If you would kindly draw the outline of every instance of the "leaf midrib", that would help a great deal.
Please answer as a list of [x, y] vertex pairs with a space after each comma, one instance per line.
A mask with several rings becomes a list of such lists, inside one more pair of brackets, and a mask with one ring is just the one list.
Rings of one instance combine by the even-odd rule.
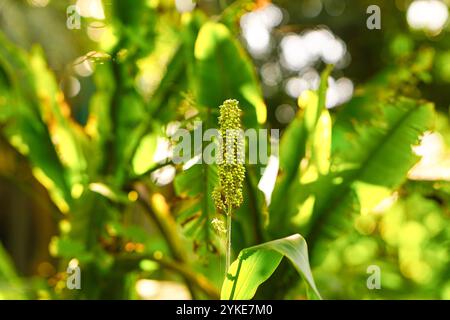
[[401, 117], [387, 134], [382, 138], [380, 143], [371, 151], [355, 173], [341, 186], [340, 190], [344, 190], [334, 197], [328, 197], [328, 199], [332, 198], [332, 203], [324, 208], [316, 219], [309, 233], [308, 240], [310, 250], [313, 251], [322, 228], [330, 214], [340, 205], [344, 202], [339, 199], [346, 199], [351, 190], [351, 186], [354, 181], [364, 173], [369, 164], [375, 156], [377, 154], [387, 145], [394, 134], [403, 128], [404, 123], [416, 112], [418, 112], [422, 106], [415, 106], [409, 110], [405, 115]]

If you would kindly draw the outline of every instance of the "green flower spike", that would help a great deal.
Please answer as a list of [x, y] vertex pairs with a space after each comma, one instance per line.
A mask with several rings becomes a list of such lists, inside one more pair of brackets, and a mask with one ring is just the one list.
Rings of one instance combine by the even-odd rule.
[[219, 183], [212, 193], [215, 204], [218, 211], [226, 214], [227, 220], [227, 226], [226, 231], [227, 235], [226, 248], [226, 274], [230, 266], [231, 248], [231, 221], [232, 211], [240, 206], [243, 201], [243, 182], [245, 178], [244, 153], [244, 139], [241, 128], [241, 123], [240, 118], [241, 112], [238, 100], [226, 100], [220, 108], [219, 124], [220, 128], [219, 130], [220, 136], [218, 162], [218, 173]]
[[243, 154], [244, 146], [240, 118], [241, 111], [238, 105], [238, 100], [226, 100], [220, 108], [219, 125], [221, 126], [219, 131], [221, 138], [218, 161], [218, 170], [219, 184], [214, 190], [212, 195], [217, 209], [229, 215], [234, 208], [238, 208], [243, 203], [243, 183], [245, 176], [245, 167], [243, 163]]

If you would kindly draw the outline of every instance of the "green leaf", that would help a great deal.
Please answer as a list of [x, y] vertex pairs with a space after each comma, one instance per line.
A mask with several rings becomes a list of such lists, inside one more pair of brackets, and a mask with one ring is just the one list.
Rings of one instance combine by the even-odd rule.
[[176, 176], [174, 183], [176, 193], [184, 199], [176, 209], [177, 213], [177, 220], [183, 227], [186, 234], [193, 239], [199, 245], [205, 245], [210, 246], [215, 244], [214, 234], [210, 224], [215, 214], [215, 206], [211, 195], [217, 182], [217, 169], [215, 165], [200, 164], [196, 164]]
[[[114, 146], [116, 150], [115, 161], [116, 184], [119, 186], [129, 178], [134, 178], [145, 172], [154, 165], [153, 159], [154, 149], [150, 140], [154, 139], [159, 132], [162, 125], [174, 120], [177, 113], [176, 109], [184, 97], [179, 93], [186, 88], [186, 68], [185, 49], [179, 33], [170, 26], [167, 17], [163, 16], [156, 21], [155, 29], [157, 33], [152, 35], [151, 42], [153, 42], [151, 54], [146, 55], [141, 67], [133, 69], [137, 77], [151, 70], [152, 75], [150, 83], [144, 88], [135, 88], [132, 82], [128, 84], [129, 78], [135, 78], [130, 75], [127, 64], [113, 64], [112, 70], [117, 69], [122, 71], [115, 75], [117, 90], [113, 98], [113, 103], [111, 107], [112, 121], [114, 129]], [[137, 39], [139, 44], [144, 45], [148, 40], [148, 35], [144, 38]], [[130, 34], [126, 35], [132, 40], [134, 31], [130, 29]], [[132, 15], [143, 15], [138, 11]]]
[[31, 52], [30, 61], [30, 71], [33, 77], [35, 94], [38, 99], [39, 107], [41, 115], [49, 129], [53, 143], [61, 162], [68, 172], [68, 180], [71, 188], [76, 185], [86, 185], [87, 181], [86, 177], [87, 163], [85, 156], [82, 149], [81, 142], [85, 137], [80, 129], [70, 117], [70, 109], [64, 99], [63, 94], [59, 88], [54, 75], [49, 69], [43, 56], [42, 50], [36, 48]]
[[149, 133], [142, 138], [137, 148], [132, 161], [133, 171], [134, 174], [139, 176], [145, 173], [149, 170], [156, 164], [153, 158], [157, 148], [157, 144], [158, 138], [157, 134], [153, 133]]
[[186, 50], [185, 45], [181, 44], [173, 51], [175, 51], [166, 67], [166, 71], [163, 75], [157, 87], [152, 94], [148, 107], [148, 111], [152, 114], [156, 114], [166, 107], [168, 100], [175, 97], [181, 100], [181, 96], [179, 93], [183, 88], [182, 83], [186, 75], [186, 56], [185, 52]]
[[114, 122], [115, 133], [114, 146], [116, 163], [115, 164], [115, 169], [116, 185], [119, 186], [123, 183], [130, 174], [133, 158], [144, 134], [149, 130], [146, 121], [146, 112], [143, 100], [137, 93], [130, 89], [129, 91], [119, 94], [117, 104], [112, 106], [112, 108], [116, 108], [114, 115]]
[[76, 258], [84, 263], [84, 262], [88, 262], [95, 258], [95, 254], [93, 252], [89, 252], [84, 244], [78, 240], [74, 239], [71, 239], [67, 237], [62, 238], [58, 237], [53, 237], [49, 245], [49, 250], [51, 255], [55, 257], [60, 257], [68, 259]]
[[25, 292], [25, 288], [23, 283], [17, 274], [15, 267], [10, 257], [7, 252], [4, 248], [0, 242], [0, 300], [15, 299], [23, 299], [27, 298]]
[[194, 75], [196, 83], [196, 92], [197, 102], [200, 106], [205, 107], [209, 110], [214, 110], [218, 111], [218, 107], [226, 100], [231, 98], [239, 100], [243, 113], [243, 123], [246, 128], [256, 127], [266, 121], [266, 107], [250, 60], [246, 55], [242, 47], [226, 26], [220, 23], [212, 22], [207, 22], [200, 29], [195, 45], [195, 60]]
[[70, 121], [62, 111], [66, 107], [63, 102], [61, 93], [58, 89], [54, 79], [49, 72], [43, 60], [41, 52], [35, 50], [31, 56], [12, 45], [0, 33], [0, 67], [4, 72], [7, 78], [6, 85], [10, 93], [6, 96], [8, 103], [3, 105], [0, 111], [3, 120], [7, 122], [4, 131], [10, 142], [17, 150], [29, 158], [36, 178], [47, 188], [52, 199], [61, 211], [67, 211], [72, 201], [72, 186], [83, 184], [86, 163], [79, 145], [75, 131]]
[[320, 174], [325, 175], [328, 173], [330, 166], [330, 162], [332, 143], [332, 120], [330, 114], [328, 110], [323, 110], [321, 115], [317, 123], [311, 143], [312, 147], [311, 157]]
[[271, 276], [278, 266], [284, 256], [288, 259], [318, 297], [321, 298], [316, 286], [310, 269], [307, 245], [305, 240], [299, 233], [292, 236], [272, 241], [266, 243], [242, 250], [239, 255], [238, 259], [230, 266], [229, 272], [223, 284], [221, 294], [221, 299], [242, 300], [252, 299], [258, 287]]
[[95, 171], [99, 171], [104, 162], [108, 161], [107, 148], [107, 143], [113, 139], [113, 126], [110, 109], [112, 104], [113, 94], [116, 88], [112, 71], [108, 64], [103, 63], [101, 64], [97, 64], [95, 72], [92, 77], [96, 87], [96, 90], [89, 102], [89, 115], [86, 127], [86, 132], [91, 136], [91, 145], [98, 150], [103, 152], [97, 152], [99, 159], [97, 168], [94, 167]]
[[332, 172], [327, 176], [310, 185], [303, 187], [303, 194], [313, 194], [316, 198], [314, 210], [305, 232], [313, 250], [317, 241], [336, 236], [348, 228], [353, 213], [374, 208], [373, 198], [366, 195], [367, 190], [379, 190], [386, 195], [388, 191], [398, 188], [406, 179], [407, 173], [418, 160], [418, 156], [413, 153], [412, 146], [418, 144], [423, 133], [431, 128], [434, 114], [432, 104], [401, 97], [393, 101], [379, 102], [373, 99], [355, 99], [339, 114], [333, 129]]
[[89, 190], [93, 192], [101, 195], [107, 199], [117, 203], [125, 204], [129, 203], [129, 198], [128, 200], [127, 194], [123, 193], [123, 191], [112, 189], [114, 188], [102, 183], [99, 182], [89, 183]]
[[[302, 110], [298, 112], [297, 116], [286, 129], [280, 141], [280, 174], [275, 186], [269, 208], [271, 218], [269, 227], [274, 234], [278, 234], [288, 212], [286, 209], [286, 195], [292, 187], [296, 177], [299, 175], [300, 163], [307, 153], [308, 145], [315, 147], [312, 152], [316, 161], [321, 168], [329, 166], [326, 160], [329, 156], [329, 132], [326, 131], [331, 129], [331, 121], [328, 121], [328, 112], [325, 108], [325, 100], [328, 84], [328, 79], [332, 69], [332, 66], [327, 66], [321, 76], [321, 80], [318, 92], [306, 91], [299, 98], [298, 104]], [[319, 123], [319, 130], [326, 130], [317, 132], [316, 127]], [[316, 140], [325, 139], [322, 143]]]

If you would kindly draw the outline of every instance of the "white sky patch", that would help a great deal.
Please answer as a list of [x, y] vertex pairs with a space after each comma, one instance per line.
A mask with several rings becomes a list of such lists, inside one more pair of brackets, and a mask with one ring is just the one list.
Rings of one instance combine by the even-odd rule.
[[161, 162], [166, 160], [172, 156], [172, 147], [169, 140], [166, 138], [162, 137], [158, 137], [157, 140], [157, 145], [155, 153], [153, 159], [154, 162]]
[[281, 50], [281, 60], [284, 66], [291, 70], [295, 71], [299, 71], [309, 65], [314, 60], [314, 56], [312, 52], [308, 48], [306, 43], [302, 36], [294, 34], [290, 34], [285, 36], [282, 40], [280, 44]]
[[176, 171], [175, 167], [171, 165], [168, 165], [156, 170], [151, 174], [151, 178], [154, 183], [159, 186], [164, 186], [170, 183], [174, 180], [176, 172]]
[[[284, 88], [286, 93], [291, 97], [297, 99], [305, 90], [317, 90], [320, 83], [320, 76], [316, 70], [312, 68], [308, 68], [304, 73], [300, 72], [298, 76], [289, 78], [286, 82]], [[330, 77], [328, 81], [328, 87], [326, 103], [326, 108], [333, 108], [347, 102], [352, 98], [354, 90], [354, 84], [350, 79], [343, 77], [336, 80], [334, 78]]]
[[280, 67], [278, 63], [268, 62], [262, 66], [260, 71], [262, 79], [264, 83], [270, 86], [274, 86], [278, 84], [282, 79], [282, 72]]
[[392, 195], [384, 199], [377, 205], [372, 209], [372, 213], [377, 214], [381, 214], [385, 212], [389, 209], [397, 202], [398, 198], [399, 197], [398, 192], [394, 192]]
[[265, 54], [269, 51], [271, 38], [270, 33], [272, 29], [280, 25], [283, 19], [283, 14], [280, 8], [272, 4], [269, 4], [260, 9], [243, 15], [240, 21], [241, 28], [244, 39], [246, 40], [247, 46], [251, 54], [255, 56], [260, 56]]
[[105, 19], [104, 10], [103, 11], [102, 1], [100, 0], [77, 0], [76, 5], [79, 14], [82, 16], [87, 18], [91, 18], [101, 20]]
[[171, 281], [161, 281], [146, 279], [139, 279], [135, 285], [135, 289], [140, 298], [146, 300], [166, 300], [170, 299], [181, 300], [187, 300], [191, 299], [190, 293], [187, 288], [183, 285], [179, 283]]
[[67, 80], [65, 84], [66, 88], [67, 86], [66, 92], [69, 98], [70, 97], [71, 98], [77, 96], [81, 90], [81, 84], [79, 80], [75, 77], [70, 76]]
[[94, 71], [94, 66], [91, 60], [85, 56], [81, 56], [74, 61], [73, 66], [74, 71], [80, 76], [82, 77], [86, 77], [91, 76]]
[[196, 3], [192, 0], [175, 0], [175, 5], [177, 10], [181, 13], [190, 12], [194, 10], [196, 6]]
[[414, 29], [421, 30], [426, 30], [436, 35], [440, 33], [445, 25], [447, 21], [448, 17], [448, 9], [445, 3], [441, 1], [437, 0], [418, 0], [412, 2], [409, 7], [407, 11], [407, 20], [410, 27]]
[[245, 39], [246, 39], [249, 50], [252, 54], [261, 55], [267, 52], [269, 48], [270, 42], [270, 34], [268, 30], [257, 22], [253, 22], [253, 23], [243, 30], [243, 34]]
[[102, 38], [106, 31], [106, 26], [104, 22], [94, 21], [89, 24], [87, 30], [88, 37], [93, 41], [98, 42], [100, 42]]
[[272, 193], [274, 189], [279, 169], [279, 161], [278, 157], [271, 155], [269, 158], [267, 167], [265, 169], [263, 175], [260, 180], [258, 184], [258, 189], [262, 191], [265, 196], [266, 204], [270, 205]]
[[413, 147], [414, 153], [422, 157], [418, 164], [413, 167], [408, 174], [408, 178], [414, 180], [419, 180], [432, 181], [441, 180], [450, 181], [450, 153], [441, 134], [434, 132], [426, 132], [419, 145]]
[[288, 79], [288, 80], [285, 85], [285, 89], [287, 94], [293, 98], [296, 98], [300, 96], [303, 91], [310, 89], [310, 84], [304, 79], [300, 77], [295, 77]]
[[295, 110], [291, 105], [287, 104], [282, 104], [276, 108], [275, 115], [276, 119], [281, 123], [285, 124], [290, 123], [295, 116]]
[[168, 137], [172, 137], [176, 134], [178, 130], [181, 126], [181, 123], [178, 121], [174, 121], [169, 123], [168, 124], [166, 128], [166, 134]]
[[309, 30], [301, 34], [287, 34], [282, 40], [280, 45], [281, 49], [281, 61], [285, 67], [293, 71], [299, 71], [313, 64], [320, 59], [325, 63], [336, 64], [343, 59], [347, 51], [345, 43], [331, 32], [324, 28], [313, 30]]
[[336, 81], [330, 77], [329, 86], [327, 93], [326, 106], [328, 108], [333, 108], [343, 104], [351, 99], [353, 95], [354, 87], [353, 82], [349, 79], [344, 77], [339, 79]]
[[320, 48], [322, 49], [321, 56], [322, 60], [326, 63], [331, 64], [335, 64], [341, 60], [344, 56], [346, 52], [346, 48], [345, 44], [342, 40], [338, 39], [330, 39], [329, 41], [325, 42], [323, 46]]
[[311, 90], [316, 90], [319, 88], [320, 80], [320, 76], [318, 72], [313, 68], [310, 68], [301, 73], [301, 77], [307, 81]]

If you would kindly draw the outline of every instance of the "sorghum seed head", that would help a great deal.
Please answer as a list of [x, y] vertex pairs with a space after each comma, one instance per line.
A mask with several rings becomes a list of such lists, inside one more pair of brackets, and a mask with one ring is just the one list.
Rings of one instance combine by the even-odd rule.
[[219, 132], [221, 136], [221, 142], [219, 148], [219, 163], [218, 170], [219, 184], [215, 189], [212, 194], [217, 210], [228, 213], [226, 209], [230, 209], [239, 207], [243, 200], [243, 181], [245, 177], [245, 168], [242, 160], [241, 162], [243, 147], [243, 137], [241, 129], [241, 124], [240, 117], [241, 111], [237, 100], [226, 100], [220, 108], [219, 122], [220, 128]]

